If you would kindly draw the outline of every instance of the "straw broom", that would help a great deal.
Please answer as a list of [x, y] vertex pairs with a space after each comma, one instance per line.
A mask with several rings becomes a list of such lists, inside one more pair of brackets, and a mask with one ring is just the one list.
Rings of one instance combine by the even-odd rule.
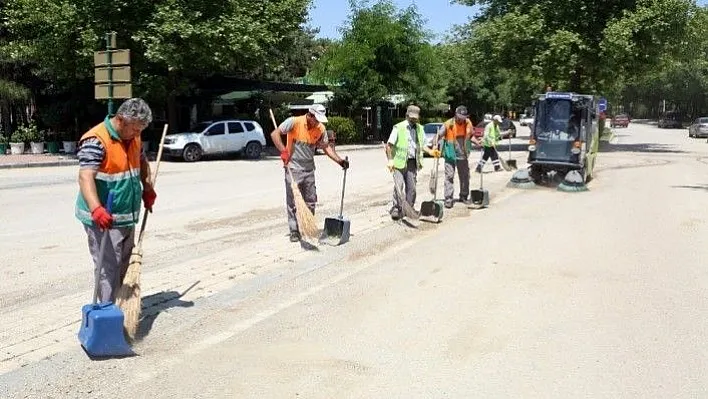
[[[405, 216], [410, 219], [418, 219], [419, 215], [407, 200], [395, 178], [394, 172], [392, 172], [392, 176], [394, 181], [394, 189], [397, 196], [399, 200], [398, 202], [404, 215]], [[385, 154], [386, 147], [386, 143], [382, 142]]]
[[[147, 209], [144, 213], [137, 244], [133, 249], [126, 274], [116, 297], [116, 304], [120, 307], [124, 314], [124, 327], [128, 336], [131, 340], [135, 339], [139, 323], [141, 307], [141, 290], [140, 281], [142, 265], [142, 243], [148, 215]], [[153, 188], [155, 185], [161, 160], [165, 136], [169, 125], [165, 123], [158, 151], [156, 167], [152, 182]]]
[[[290, 168], [286, 166], [290, 179], [291, 190], [293, 194], [296, 211], [296, 218], [299, 230], [302, 235], [309, 238], [315, 239], [319, 237], [319, 229], [315, 218], [304, 199]], [[277, 130], [278, 126], [271, 108], [269, 111], [274, 128]]]

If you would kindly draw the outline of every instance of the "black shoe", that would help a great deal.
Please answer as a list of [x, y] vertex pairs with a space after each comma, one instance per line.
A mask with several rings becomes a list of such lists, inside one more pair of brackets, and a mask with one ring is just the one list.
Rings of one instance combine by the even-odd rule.
[[290, 241], [293, 242], [299, 242], [301, 239], [300, 233], [296, 231], [294, 231], [290, 233]]
[[494, 168], [495, 172], [500, 172], [504, 170], [500, 167], [496, 167]]
[[475, 170], [475, 173], [480, 173], [481, 175], [482, 171], [482, 167], [478, 166], [477, 167]]
[[445, 208], [449, 209], [453, 208], [453, 203], [451, 202], [445, 202], [444, 204]]

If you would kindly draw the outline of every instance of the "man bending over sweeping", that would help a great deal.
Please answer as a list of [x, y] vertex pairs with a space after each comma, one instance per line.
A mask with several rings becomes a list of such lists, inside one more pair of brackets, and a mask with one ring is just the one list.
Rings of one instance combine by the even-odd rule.
[[419, 122], [420, 114], [420, 108], [414, 105], [409, 105], [406, 112], [406, 120], [394, 125], [386, 145], [386, 152], [388, 159], [387, 167], [394, 176], [394, 184], [393, 205], [389, 213], [394, 221], [402, 218], [403, 214], [397, 193], [399, 191], [398, 187], [402, 187], [406, 191], [400, 190], [405, 198], [399, 199], [408, 203], [413, 208], [416, 200], [416, 192], [417, 172], [423, 168], [423, 152], [437, 158], [442, 154], [438, 149], [428, 149], [425, 145], [423, 128]]
[[[88, 237], [88, 247], [96, 268], [102, 268], [98, 282], [100, 302], [114, 301], [127, 269], [134, 244], [134, 230], [140, 215], [141, 196], [147, 210], [151, 211], [156, 198], [156, 194], [150, 181], [150, 168], [148, 160], [142, 150], [141, 133], [152, 121], [151, 109], [142, 99], [134, 98], [127, 100], [119, 107], [115, 116], [106, 118], [83, 135], [79, 142], [79, 191], [76, 202], [75, 215], [83, 224]], [[108, 241], [103, 259], [99, 259], [99, 249], [104, 236], [103, 232], [108, 229]], [[115, 192], [110, 215], [105, 208], [109, 191]]]
[[[270, 134], [275, 146], [279, 151], [285, 168], [289, 167], [295, 180], [310, 211], [314, 214], [317, 200], [315, 177], [315, 165], [314, 156], [317, 149], [322, 149], [328, 157], [345, 169], [349, 169], [349, 162], [339, 157], [332, 146], [328, 146], [328, 140], [323, 123], [327, 123], [326, 110], [321, 104], [313, 104], [306, 115], [294, 117], [290, 117], [284, 121]], [[285, 169], [285, 179], [286, 201], [288, 221], [291, 242], [299, 242], [301, 238], [296, 217], [296, 208], [289, 173]], [[281, 134], [287, 134], [286, 145], [281, 138]]]

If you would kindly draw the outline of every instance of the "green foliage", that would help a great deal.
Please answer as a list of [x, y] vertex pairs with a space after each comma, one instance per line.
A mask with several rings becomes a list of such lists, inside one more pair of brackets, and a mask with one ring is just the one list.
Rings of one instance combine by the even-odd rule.
[[340, 82], [342, 86], [335, 88], [335, 103], [347, 105], [351, 109], [374, 103], [391, 94], [403, 94], [422, 105], [434, 104], [444, 100], [445, 83], [440, 77], [443, 63], [435, 57], [434, 48], [426, 41], [430, 34], [421, 28], [423, 21], [414, 5], [399, 11], [391, 0], [381, 0], [368, 7], [363, 3], [351, 2], [351, 13], [347, 25], [342, 31], [342, 40], [331, 45], [314, 66], [313, 75], [317, 79]]
[[361, 140], [361, 135], [356, 128], [354, 121], [349, 118], [333, 116], [330, 116], [326, 125], [327, 130], [331, 130], [335, 132], [336, 136], [336, 144], [350, 144], [358, 142]]

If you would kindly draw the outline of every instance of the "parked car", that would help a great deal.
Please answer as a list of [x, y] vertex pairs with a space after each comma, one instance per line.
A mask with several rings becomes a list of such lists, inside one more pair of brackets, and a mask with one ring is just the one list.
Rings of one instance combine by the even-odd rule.
[[[502, 139], [506, 139], [510, 137], [515, 138], [517, 134], [516, 125], [509, 119], [505, 117], [500, 125], [500, 135]], [[479, 138], [483, 136], [486, 125], [492, 121], [483, 120], [474, 127], [474, 132], [473, 136]]]
[[533, 116], [522, 114], [519, 120], [520, 125], [523, 126], [530, 126], [533, 124], [534, 120]]
[[665, 113], [660, 119], [658, 123], [658, 128], [683, 128], [682, 124], [681, 117], [679, 113], [674, 111], [670, 111]]
[[258, 122], [250, 120], [224, 120], [222, 121], [207, 121], [197, 124], [192, 131], [168, 135], [165, 139], [164, 152], [167, 156], [181, 158], [188, 162], [199, 161], [203, 155], [211, 155], [229, 153], [242, 153], [247, 159], [259, 159], [266, 142], [263, 130]]
[[704, 137], [708, 137], [708, 117], [702, 117], [695, 119], [688, 129], [689, 133], [689, 137], [698, 137], [702, 138]]
[[[424, 130], [425, 142], [426, 147], [431, 148], [433, 147], [433, 141], [438, 131], [443, 125], [443, 123], [428, 123], [423, 126]], [[424, 153], [425, 156], [428, 156], [427, 153]]]
[[624, 127], [624, 128], [628, 127], [630, 120], [630, 118], [625, 114], [620, 114], [613, 116], [610, 122], [610, 127], [614, 128], [615, 127]]

